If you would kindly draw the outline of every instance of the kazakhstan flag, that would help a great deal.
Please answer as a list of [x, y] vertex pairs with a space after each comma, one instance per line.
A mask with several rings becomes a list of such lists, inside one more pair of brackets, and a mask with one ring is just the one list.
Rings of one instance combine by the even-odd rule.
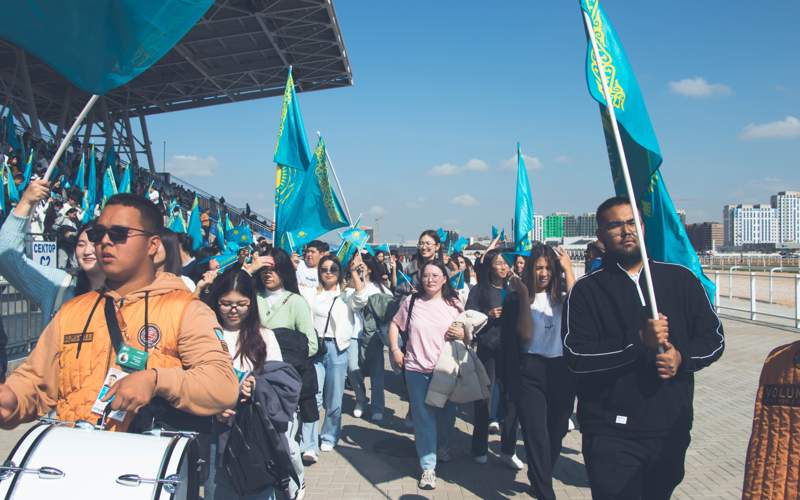
[[[581, 0], [581, 7], [591, 20], [618, 124], [629, 169], [635, 197], [642, 205], [642, 216], [645, 229], [645, 240], [650, 257], [654, 260], [678, 264], [688, 268], [700, 279], [710, 300], [714, 300], [715, 284], [703, 274], [699, 259], [689, 240], [668, 192], [659, 168], [662, 163], [661, 151], [647, 111], [641, 91], [619, 40], [613, 27], [596, 0]], [[587, 49], [586, 73], [589, 90], [592, 96], [600, 105], [603, 125], [616, 194], [623, 196], [627, 195], [619, 154], [608, 114], [605, 112], [606, 104], [592, 46], [590, 40]]]
[[514, 226], [514, 231], [515, 251], [520, 252], [526, 252], [530, 251], [532, 246], [531, 235], [534, 228], [534, 210], [531, 191], [523, 155], [522, 155], [519, 143], [517, 143], [517, 154], [518, 160]]
[[274, 160], [277, 165], [276, 179], [275, 206], [276, 241], [281, 242], [285, 239], [283, 235], [287, 230], [287, 222], [300, 196], [301, 186], [308, 169], [312, 162], [312, 155], [307, 140], [303, 121], [294, 87], [292, 73], [290, 67], [285, 89], [279, 130], [274, 155]]
[[299, 252], [303, 245], [334, 229], [349, 226], [350, 222], [347, 217], [329, 180], [327, 156], [324, 141], [321, 137], [316, 148], [313, 163], [313, 168], [306, 172], [304, 180], [299, 192], [299, 198], [292, 208], [290, 215], [284, 220], [284, 232], [279, 242], [280, 246], [285, 250]]

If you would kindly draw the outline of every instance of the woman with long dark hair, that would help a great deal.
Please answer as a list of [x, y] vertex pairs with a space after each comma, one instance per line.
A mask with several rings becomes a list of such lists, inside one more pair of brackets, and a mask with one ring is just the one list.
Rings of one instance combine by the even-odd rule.
[[[280, 348], [273, 332], [261, 326], [257, 306], [256, 296], [252, 278], [248, 273], [238, 269], [232, 269], [222, 274], [215, 282], [209, 294], [207, 303], [215, 312], [223, 331], [223, 339], [232, 357], [234, 369], [241, 382], [241, 398], [245, 399], [250, 397], [254, 388], [255, 378], [249, 373], [259, 373], [263, 368], [265, 361], [283, 361]], [[206, 484], [206, 496], [211, 499], [236, 499], [241, 498], [234, 490], [221, 463], [222, 451], [214, 438], [211, 447], [211, 461], [209, 478]], [[235, 410], [227, 410], [218, 416], [215, 431], [223, 432], [225, 423], [235, 416]], [[273, 487], [258, 493], [258, 498], [275, 498]]]
[[165, 272], [173, 274], [181, 278], [188, 289], [194, 293], [196, 287], [195, 283], [189, 278], [182, 274], [183, 268], [180, 251], [180, 242], [179, 235], [171, 230], [165, 229], [161, 236], [161, 244], [154, 258], [157, 273]]
[[88, 239], [86, 232], [91, 226], [91, 222], [79, 228], [76, 237], [75, 257], [78, 267], [77, 272], [73, 274], [58, 268], [41, 265], [26, 257], [24, 249], [25, 243], [26, 225], [34, 207], [50, 195], [49, 182], [42, 180], [32, 180], [16, 207], [11, 211], [0, 229], [0, 274], [28, 299], [40, 305], [42, 312], [42, 323], [46, 324], [58, 310], [62, 304], [73, 297], [101, 287], [105, 281], [105, 277], [98, 264], [94, 246]]
[[503, 332], [504, 366], [508, 372], [505, 379], [518, 411], [528, 462], [528, 475], [532, 492], [537, 498], [555, 499], [552, 483], [552, 472], [561, 450], [561, 443], [568, 430], [568, 422], [573, 410], [575, 391], [573, 378], [563, 358], [563, 347], [561, 335], [561, 315], [564, 300], [575, 281], [571, 260], [566, 251], [536, 243], [520, 277], [514, 276], [509, 281], [514, 294], [503, 309]]
[[[272, 330], [283, 328], [296, 331], [304, 336], [308, 346], [308, 354], [311, 358], [317, 353], [318, 347], [310, 309], [306, 301], [299, 293], [295, 270], [290, 257], [283, 249], [272, 247], [252, 257], [252, 262], [244, 264], [242, 269], [254, 277], [256, 289], [256, 298], [261, 325]], [[287, 431], [291, 460], [299, 481], [290, 483], [288, 490], [289, 498], [296, 498], [300, 495], [304, 495], [304, 470], [299, 445], [296, 439], [300, 426], [297, 412]]]
[[[450, 460], [449, 435], [454, 427], [456, 406], [448, 401], [441, 409], [427, 404], [425, 400], [435, 366], [447, 340], [463, 340], [465, 333], [464, 326], [454, 322], [463, 309], [457, 294], [450, 284], [445, 265], [439, 260], [425, 263], [420, 269], [421, 289], [405, 299], [389, 327], [389, 340], [392, 359], [395, 365], [404, 369], [411, 410], [414, 422], [415, 444], [422, 472], [419, 482], [419, 489], [435, 489], [437, 459], [445, 462]], [[400, 348], [400, 333], [403, 329], [407, 339], [405, 343], [405, 353]]]
[[473, 460], [478, 463], [486, 463], [488, 456], [488, 440], [490, 429], [498, 425], [496, 418], [502, 406], [505, 410], [505, 419], [503, 427], [497, 427], [501, 432], [501, 461], [513, 470], [521, 470], [524, 466], [515, 453], [517, 433], [517, 424], [516, 411], [512, 401], [508, 400], [504, 390], [497, 386], [502, 378], [501, 367], [501, 333], [503, 305], [510, 292], [508, 282], [511, 273], [509, 265], [500, 250], [494, 248], [485, 255], [480, 277], [477, 285], [471, 289], [466, 304], [466, 309], [479, 311], [487, 315], [489, 319], [486, 325], [476, 337], [477, 355], [485, 367], [492, 382], [492, 396], [490, 401], [480, 400], [474, 403], [474, 423], [471, 448]]

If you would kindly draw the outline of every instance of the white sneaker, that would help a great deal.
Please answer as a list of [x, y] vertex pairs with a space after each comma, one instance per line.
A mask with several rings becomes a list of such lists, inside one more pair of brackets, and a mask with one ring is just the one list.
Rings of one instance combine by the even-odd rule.
[[489, 434], [495, 435], [500, 433], [500, 424], [495, 421], [491, 421], [488, 428]]
[[431, 469], [423, 471], [418, 484], [419, 489], [427, 490], [431, 490], [435, 489], [436, 485], [436, 475], [434, 470]]
[[500, 457], [500, 461], [508, 467], [513, 470], [519, 471], [524, 468], [524, 463], [514, 454], [509, 455], [501, 454]]
[[437, 450], [437, 461], [444, 463], [452, 461], [452, 456], [451, 451], [449, 447], [442, 447]]
[[371, 419], [374, 422], [382, 422], [384, 417], [382, 413], [377, 412], [372, 414]]
[[356, 404], [353, 411], [353, 416], [356, 418], [361, 418], [363, 414], [363, 405], [359, 403], [356, 403]]
[[313, 464], [318, 462], [319, 459], [317, 453], [313, 451], [307, 451], [302, 454], [302, 458], [303, 462], [305, 462], [309, 464]]
[[334, 447], [335, 446], [331, 443], [324, 441], [320, 444], [320, 450], [323, 452], [329, 452], [333, 451]]
[[473, 456], [473, 461], [478, 464], [486, 464], [488, 460], [488, 456], [486, 455], [482, 455], [478, 456]]

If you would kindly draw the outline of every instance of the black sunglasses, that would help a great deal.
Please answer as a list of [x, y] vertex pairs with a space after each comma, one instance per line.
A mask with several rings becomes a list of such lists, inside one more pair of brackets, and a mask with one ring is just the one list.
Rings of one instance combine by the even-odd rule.
[[[96, 225], [85, 232], [89, 241], [96, 244], [101, 242], [106, 233], [113, 244], [120, 244], [125, 243], [130, 236], [142, 235], [147, 236], [154, 236], [154, 233], [141, 229], [115, 225], [108, 228], [100, 225]], [[131, 231], [136, 231], [140, 234], [131, 234]]]
[[337, 274], [339, 271], [339, 267], [336, 265], [331, 265], [328, 267], [320, 267], [320, 272], [322, 273]]

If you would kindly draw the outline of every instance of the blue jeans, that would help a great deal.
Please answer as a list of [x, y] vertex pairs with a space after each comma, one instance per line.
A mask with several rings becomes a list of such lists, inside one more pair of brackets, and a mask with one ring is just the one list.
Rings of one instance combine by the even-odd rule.
[[347, 376], [350, 381], [352, 387], [355, 395], [356, 403], [363, 407], [367, 405], [368, 401], [367, 399], [364, 378], [361, 372], [359, 364], [359, 340], [353, 337], [347, 350], [348, 359], [347, 372]]
[[317, 436], [317, 423], [303, 423], [302, 447], [303, 451], [317, 450], [318, 440], [326, 442], [335, 446], [338, 441], [341, 429], [341, 410], [348, 364], [348, 351], [339, 351], [333, 339], [325, 339], [327, 351], [321, 362], [315, 362], [315, 368], [317, 372], [319, 387], [317, 394], [317, 402], [325, 411], [325, 416], [319, 438]]
[[411, 410], [414, 422], [415, 440], [415, 445], [422, 470], [435, 470], [437, 459], [437, 448], [444, 448], [448, 447], [450, 436], [455, 426], [456, 406], [448, 401], [442, 409], [425, 404], [425, 400], [431, 380], [433, 374], [405, 371], [405, 375]]
[[217, 456], [218, 450], [216, 439], [213, 439], [210, 448], [209, 476], [204, 485], [204, 498], [207, 500], [275, 500], [276, 498], [274, 487], [269, 487], [258, 493], [241, 496], [237, 494], [224, 469], [221, 462], [220, 457]]
[[[306, 422], [302, 424], [302, 432], [300, 446], [300, 452], [304, 453], [308, 452], [319, 453], [319, 421], [314, 422]], [[316, 373], [318, 385], [318, 390], [315, 396], [318, 410], [320, 414], [323, 406], [323, 392], [325, 377], [325, 369], [322, 361], [315, 361], [314, 368]]]
[[371, 411], [373, 415], [383, 413], [385, 409], [385, 405], [384, 390], [385, 386], [384, 381], [384, 345], [379, 335], [373, 335], [370, 339], [367, 345], [365, 354], [367, 367], [370, 376], [371, 396]]

